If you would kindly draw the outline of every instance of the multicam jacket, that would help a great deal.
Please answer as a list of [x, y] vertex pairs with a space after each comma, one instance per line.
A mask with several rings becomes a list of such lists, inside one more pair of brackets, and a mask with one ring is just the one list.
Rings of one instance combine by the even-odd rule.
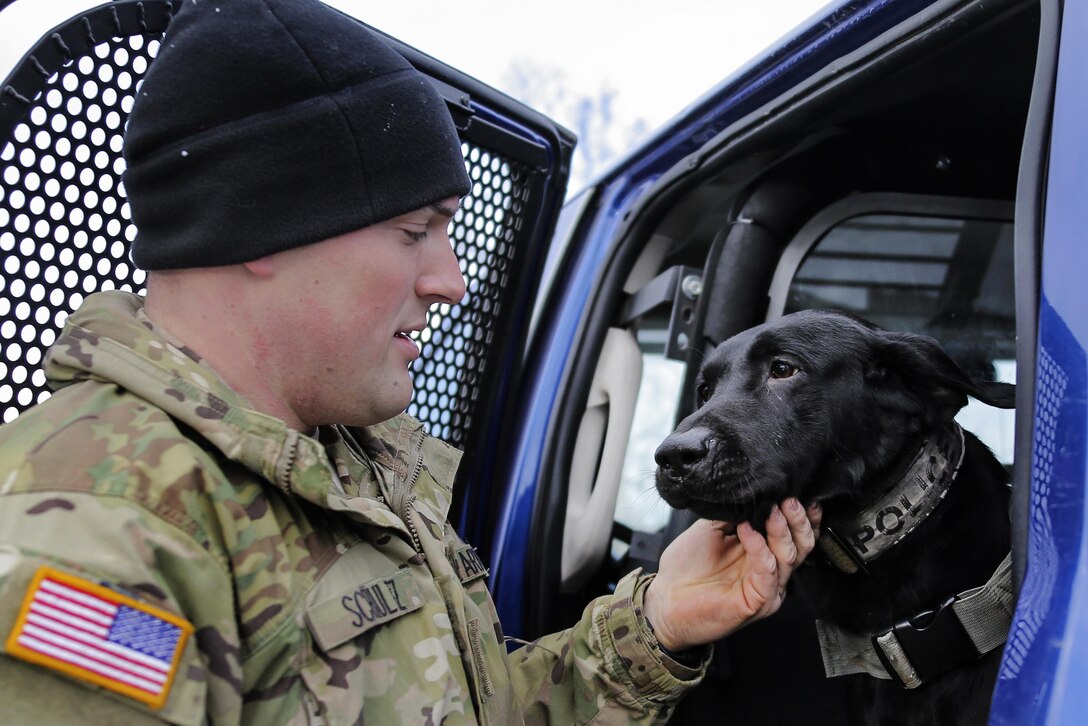
[[[667, 719], [673, 704], [702, 674], [662, 656], [639, 611], [648, 577], [633, 573], [620, 582], [615, 594], [592, 601], [577, 626], [507, 654], [480, 560], [445, 520], [459, 452], [424, 433], [420, 423], [405, 415], [363, 431], [329, 426], [308, 437], [250, 408], [195, 354], [147, 319], [138, 296], [116, 292], [94, 295], [71, 319], [47, 358], [46, 373], [57, 393], [0, 430], [0, 695], [2, 720], [14, 723], [252, 723], [385, 724], [648, 723]], [[113, 620], [85, 631], [40, 620], [51, 612], [71, 615], [81, 608], [99, 618], [106, 609]], [[100, 666], [114, 652], [136, 659], [139, 679]], [[104, 657], [79, 648], [110, 649]], [[75, 649], [95, 662], [64, 654]]]

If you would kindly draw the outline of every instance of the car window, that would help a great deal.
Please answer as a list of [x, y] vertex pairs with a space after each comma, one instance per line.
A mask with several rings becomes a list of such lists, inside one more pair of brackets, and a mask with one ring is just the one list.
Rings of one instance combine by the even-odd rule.
[[[1013, 231], [1011, 221], [915, 213], [864, 213], [847, 216], [835, 213], [824, 223], [814, 219], [816, 233], [800, 233], [794, 243], [806, 251], [799, 263], [785, 255], [780, 271], [788, 279], [783, 304], [771, 305], [770, 316], [811, 308], [834, 308], [860, 315], [885, 328], [925, 334], [937, 339], [962, 368], [983, 379], [1015, 383], [1015, 322], [1013, 284]], [[633, 328], [642, 356], [642, 377], [613, 517], [620, 530], [649, 533], [663, 531], [672, 512], [656, 492], [654, 451], [675, 425], [686, 365], [665, 355], [669, 333], [669, 310], [658, 309], [637, 319]], [[1013, 457], [1014, 411], [993, 408], [972, 399], [956, 419], [992, 449], [1003, 464], [1011, 465]], [[613, 541], [613, 559], [622, 557], [628, 544], [621, 538]]]
[[[925, 334], [935, 338], [962, 368], [979, 378], [1015, 383], [1015, 324], [1013, 282], [1013, 230], [1011, 222], [906, 214], [863, 214], [846, 220], [827, 230], [798, 268], [788, 289], [784, 313], [810, 308], [835, 308], [857, 314], [885, 328]], [[985, 442], [1005, 465], [1012, 464], [1014, 411], [991, 408], [972, 399], [956, 419]]]
[[[908, 213], [860, 213], [827, 226], [815, 242], [798, 240], [809, 251], [793, 272], [786, 291], [783, 314], [807, 308], [834, 308], [860, 315], [885, 328], [925, 334], [937, 339], [962, 368], [983, 379], [1015, 383], [1015, 322], [1013, 284], [1013, 230], [1011, 221]], [[636, 532], [660, 532], [669, 520], [670, 508], [659, 498], [654, 485], [654, 450], [675, 425], [685, 365], [664, 356], [669, 324], [667, 312], [639, 317], [635, 333], [642, 353], [643, 372], [616, 505], [615, 522]], [[1014, 411], [993, 408], [972, 399], [956, 419], [991, 448], [1003, 464], [1011, 465], [1013, 458]]]
[[665, 355], [665, 344], [668, 333], [666, 318], [658, 321], [659, 325], [641, 325], [636, 336], [642, 356], [643, 369], [632, 428], [621, 473], [621, 481], [616, 504], [615, 521], [635, 531], [654, 532], [662, 530], [668, 521], [672, 509], [659, 497], [656, 489], [654, 452], [660, 443], [673, 430], [685, 366], [683, 362], [669, 359]]

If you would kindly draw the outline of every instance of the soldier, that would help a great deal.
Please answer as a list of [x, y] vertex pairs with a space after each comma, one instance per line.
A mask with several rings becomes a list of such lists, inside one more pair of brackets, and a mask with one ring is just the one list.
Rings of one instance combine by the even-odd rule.
[[355, 22], [312, 0], [190, 0], [181, 7], [138, 95], [126, 135], [126, 187], [138, 233], [132, 255], [149, 272], [146, 299], [114, 291], [90, 296], [49, 353], [45, 367], [56, 394], [0, 431], [0, 690], [7, 722], [174, 723], [647, 723], [666, 719], [677, 699], [700, 680], [710, 655], [707, 644], [778, 608], [791, 570], [812, 550], [819, 514], [790, 499], [771, 514], [765, 539], [746, 525], [727, 538], [713, 523], [699, 522], [669, 547], [656, 578], [637, 571], [622, 579], [614, 594], [591, 602], [577, 625], [508, 654], [478, 560], [445, 519], [459, 454], [401, 412], [410, 400], [409, 362], [419, 353], [407, 334], [423, 327], [431, 304], [458, 302], [466, 291], [446, 233], [449, 220], [469, 185], [454, 127], [441, 98], [403, 58]]

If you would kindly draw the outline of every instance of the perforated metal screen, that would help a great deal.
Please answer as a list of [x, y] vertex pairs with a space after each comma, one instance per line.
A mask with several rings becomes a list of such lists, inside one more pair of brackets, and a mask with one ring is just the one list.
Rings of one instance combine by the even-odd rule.
[[487, 353], [495, 334], [495, 326], [510, 279], [509, 271], [516, 248], [515, 242], [522, 222], [523, 200], [527, 197], [526, 172], [520, 165], [466, 142], [462, 147], [473, 186], [451, 223], [450, 235], [466, 281], [467, 295], [461, 305], [453, 306], [441, 305], [432, 311], [427, 329], [421, 331], [422, 356], [413, 363], [415, 390], [409, 413], [428, 423], [432, 434], [463, 447], [466, 432], [471, 428], [473, 409], [486, 378]]
[[[52, 72], [33, 56], [24, 62], [40, 75], [39, 89], [24, 97], [10, 85], [2, 91], [26, 101], [26, 111], [0, 144], [0, 415], [5, 423], [33, 404], [49, 397], [40, 363], [67, 316], [93, 291], [115, 289], [142, 292], [145, 275], [129, 260], [128, 249], [135, 234], [120, 178], [125, 166], [121, 154], [122, 132], [138, 85], [158, 47], [157, 33], [98, 39], [92, 29], [102, 26], [101, 18], [77, 19], [69, 23], [75, 36], [46, 39], [46, 50], [59, 53], [65, 61]], [[422, 357], [414, 363], [416, 390], [409, 412], [425, 421], [436, 436], [463, 447], [488, 374], [489, 348], [495, 340], [498, 317], [510, 293], [511, 273], [529, 187], [529, 169], [467, 140], [462, 147], [473, 186], [451, 224], [451, 235], [469, 290], [463, 303], [432, 310], [428, 328], [421, 332]], [[120, 29], [125, 16], [112, 9], [107, 22]], [[72, 37], [84, 38], [87, 53], [74, 53]], [[143, 16], [133, 22], [146, 31]], [[150, 3], [136, 3], [141, 14]]]
[[121, 152], [123, 128], [139, 81], [158, 48], [158, 41], [136, 36], [101, 43], [51, 76], [0, 153], [2, 180], [0, 187], [0, 251], [3, 255], [3, 275], [0, 280], [0, 344], [4, 347], [0, 368], [0, 406], [4, 422], [14, 419], [19, 412], [49, 396], [40, 362], [68, 316], [91, 291], [118, 289], [141, 292], [145, 274], [128, 259], [128, 247], [135, 234], [120, 178], [125, 167]]

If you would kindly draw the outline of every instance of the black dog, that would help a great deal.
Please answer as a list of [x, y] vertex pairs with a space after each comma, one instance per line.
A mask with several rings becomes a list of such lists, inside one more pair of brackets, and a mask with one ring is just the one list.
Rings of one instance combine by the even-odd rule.
[[[703, 518], [763, 525], [774, 503], [790, 496], [823, 503], [825, 530], [819, 542], [825, 557], [814, 555], [795, 577], [815, 613], [828, 676], [858, 673], [850, 665], [868, 661], [870, 675], [854, 675], [860, 724], [984, 724], [1012, 608], [1006, 558], [1010, 550], [1008, 474], [985, 445], [952, 421], [970, 395], [995, 407], [1014, 406], [1014, 386], [978, 380], [964, 373], [930, 337], [883, 330], [866, 321], [831, 311], [802, 311], [743, 332], [721, 344], [705, 361], [697, 382], [698, 406], [657, 449], [657, 488], [671, 506], [690, 509]], [[971, 634], [957, 617], [969, 590], [992, 582], [977, 599], [989, 600]], [[996, 642], [974, 648], [978, 631], [989, 629]], [[887, 631], [911, 618], [914, 625], [902, 624], [890, 643]], [[948, 601], [958, 595], [961, 602], [954, 609]]]

